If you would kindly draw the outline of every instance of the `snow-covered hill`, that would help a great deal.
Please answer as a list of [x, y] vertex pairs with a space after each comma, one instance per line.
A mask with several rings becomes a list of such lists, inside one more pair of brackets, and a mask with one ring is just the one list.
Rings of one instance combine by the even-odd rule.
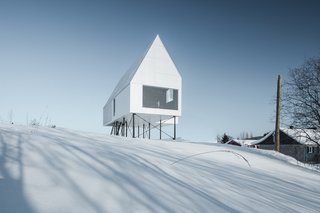
[[293, 159], [271, 151], [256, 150], [228, 145], [154, 141], [139, 139], [132, 139], [61, 129], [55, 129], [42, 127], [38, 128], [14, 125], [0, 124], [0, 212], [126, 212], [319, 212], [320, 206], [320, 173], [295, 165]]

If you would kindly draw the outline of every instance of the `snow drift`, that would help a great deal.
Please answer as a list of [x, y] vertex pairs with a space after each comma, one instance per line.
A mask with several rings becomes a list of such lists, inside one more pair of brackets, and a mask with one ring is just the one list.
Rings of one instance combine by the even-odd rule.
[[271, 151], [258, 150], [227, 145], [178, 142], [151, 141], [140, 139], [132, 139], [61, 129], [0, 124], [0, 212], [139, 212], [318, 212], [320, 208], [320, 173], [293, 164], [296, 160]]

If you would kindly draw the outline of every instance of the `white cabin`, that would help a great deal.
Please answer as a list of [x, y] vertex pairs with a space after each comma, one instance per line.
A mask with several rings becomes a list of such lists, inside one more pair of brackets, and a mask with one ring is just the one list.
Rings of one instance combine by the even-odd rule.
[[[144, 55], [142, 59], [128, 70], [120, 80], [108, 100], [103, 109], [103, 125], [108, 126], [112, 126], [111, 134], [127, 136], [130, 132], [133, 137], [145, 136], [145, 134], [150, 137], [150, 130], [155, 128], [160, 130], [160, 140], [161, 138], [161, 127], [165, 125], [174, 125], [174, 134], [173, 139], [176, 138], [176, 125], [181, 114], [181, 95], [182, 79], [180, 74], [158, 35], [155, 39]], [[142, 127], [141, 135], [139, 132]], [[135, 133], [138, 129], [138, 134]]]

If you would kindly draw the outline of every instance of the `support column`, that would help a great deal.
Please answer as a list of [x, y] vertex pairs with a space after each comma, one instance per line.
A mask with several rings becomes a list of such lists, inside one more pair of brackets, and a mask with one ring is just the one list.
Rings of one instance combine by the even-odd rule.
[[140, 127], [138, 125], [138, 139], [140, 136]]
[[143, 124], [143, 138], [145, 138], [145, 124]]
[[148, 136], [149, 140], [151, 137], [150, 133], [151, 135], [150, 123], [148, 123], [148, 130], [149, 134]]
[[124, 136], [125, 136], [125, 119], [123, 116], [122, 124], [122, 128], [121, 135]]
[[135, 114], [134, 112], [132, 116], [134, 117], [132, 117], [133, 121], [132, 119], [133, 123], [133, 138], [135, 138]]
[[176, 116], [173, 116], [174, 120], [174, 135], [173, 140], [176, 140]]
[[114, 124], [113, 122], [112, 128], [110, 134], [111, 136], [113, 134], [114, 130]]
[[116, 130], [117, 129], [116, 135], [119, 136], [120, 126], [121, 125], [117, 120], [116, 124], [117, 126]]
[[125, 135], [127, 138], [128, 128], [128, 124], [126, 120], [125, 125]]
[[162, 122], [160, 118], [160, 141], [162, 138]]

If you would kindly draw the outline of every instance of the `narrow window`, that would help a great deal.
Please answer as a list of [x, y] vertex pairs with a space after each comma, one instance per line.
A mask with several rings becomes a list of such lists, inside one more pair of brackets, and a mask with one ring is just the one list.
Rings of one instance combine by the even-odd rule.
[[116, 108], [115, 98], [114, 100], [113, 98], [113, 116], [115, 116]]
[[313, 153], [314, 151], [314, 147], [309, 146], [308, 149], [308, 153]]
[[173, 101], [173, 89], [167, 89], [166, 94], [166, 103], [168, 103], [172, 101]]

